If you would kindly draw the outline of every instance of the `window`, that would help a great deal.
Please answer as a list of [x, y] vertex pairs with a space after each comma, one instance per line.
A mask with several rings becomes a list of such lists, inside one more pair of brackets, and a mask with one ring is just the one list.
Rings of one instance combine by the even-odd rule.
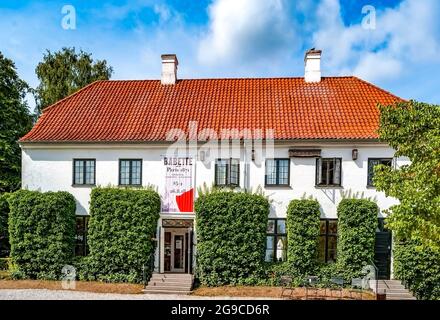
[[138, 159], [121, 159], [119, 165], [119, 185], [131, 185], [138, 186], [142, 184], [141, 178], [142, 174], [142, 160]]
[[392, 163], [392, 159], [390, 158], [369, 158], [368, 161], [368, 169], [367, 186], [373, 186], [374, 168], [377, 165], [383, 165], [390, 166], [391, 168]]
[[73, 185], [95, 185], [95, 159], [74, 159], [73, 164]]
[[290, 159], [267, 159], [265, 169], [266, 169], [265, 176], [265, 186], [288, 186], [290, 181], [289, 182], [290, 172]]
[[86, 256], [88, 253], [87, 237], [88, 225], [89, 217], [87, 216], [77, 216], [76, 219], [76, 236], [75, 255], [78, 256]]
[[286, 261], [287, 255], [287, 244], [286, 223], [286, 219], [269, 219], [268, 222], [266, 242], [266, 251], [265, 260], [269, 262], [276, 261]]
[[324, 219], [320, 221], [320, 230], [319, 243], [318, 256], [320, 261], [325, 262], [335, 262], [337, 253], [337, 220], [328, 219]]
[[341, 186], [341, 164], [342, 158], [317, 158], [316, 163], [316, 186]]
[[239, 179], [240, 173], [239, 166], [240, 168], [239, 159], [234, 159], [217, 159], [215, 167], [215, 185], [220, 186], [239, 186]]

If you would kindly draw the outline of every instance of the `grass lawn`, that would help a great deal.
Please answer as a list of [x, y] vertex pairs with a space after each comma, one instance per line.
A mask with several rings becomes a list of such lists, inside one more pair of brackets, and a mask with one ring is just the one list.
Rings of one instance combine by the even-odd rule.
[[[278, 287], [243, 286], [225, 286], [221, 287], [201, 287], [194, 290], [192, 294], [199, 296], [223, 296], [246, 297], [264, 297], [281, 298], [282, 288]], [[328, 299], [338, 299], [340, 294], [338, 291], [331, 292], [327, 289], [319, 289], [318, 296], [325, 297]], [[294, 288], [292, 294], [292, 298], [297, 299], [305, 298], [305, 289], [301, 288]], [[359, 293], [352, 294], [353, 298], [350, 298], [350, 293], [348, 290], [344, 289], [342, 293], [342, 299], [361, 299], [361, 297]], [[362, 300], [375, 300], [375, 296], [373, 293], [363, 291], [362, 296]], [[315, 293], [309, 293], [309, 295], [313, 297]], [[285, 295], [290, 293], [289, 291], [285, 291]]]
[[[76, 281], [76, 287], [73, 291], [82, 291], [100, 293], [108, 293], [131, 294], [143, 294], [142, 289], [145, 287], [141, 284], [115, 283], [109, 283], [90, 281]], [[60, 281], [34, 280], [0, 280], [0, 289], [40, 289], [59, 290], [63, 290], [62, 286]]]

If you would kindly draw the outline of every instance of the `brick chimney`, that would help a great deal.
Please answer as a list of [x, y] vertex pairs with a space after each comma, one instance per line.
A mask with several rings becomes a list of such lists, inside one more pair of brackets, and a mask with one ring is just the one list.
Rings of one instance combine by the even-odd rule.
[[165, 54], [161, 55], [162, 64], [161, 83], [164, 85], [173, 85], [176, 83], [177, 77], [177, 69], [178, 63], [177, 56], [174, 54]]
[[305, 76], [304, 78], [306, 83], [317, 83], [321, 81], [321, 55], [322, 51], [320, 50], [316, 50], [314, 47], [306, 52], [304, 60], [305, 64]]

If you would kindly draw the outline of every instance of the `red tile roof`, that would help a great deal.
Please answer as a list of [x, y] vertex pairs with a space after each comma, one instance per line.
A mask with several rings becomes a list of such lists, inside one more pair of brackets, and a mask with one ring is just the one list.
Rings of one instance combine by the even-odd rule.
[[198, 130], [212, 127], [219, 135], [222, 129], [273, 129], [275, 139], [376, 139], [379, 116], [377, 104], [391, 104], [401, 99], [373, 85], [355, 77], [327, 77], [319, 83], [305, 83], [304, 78], [211, 79], [202, 79], [180, 80], [174, 85], [161, 85], [160, 80], [120, 81], [99, 81], [89, 85], [70, 96], [45, 109], [38, 121], [31, 131], [19, 141], [24, 142], [134, 142], [165, 141], [167, 133], [174, 128], [179, 128], [187, 132], [189, 121], [197, 121]]

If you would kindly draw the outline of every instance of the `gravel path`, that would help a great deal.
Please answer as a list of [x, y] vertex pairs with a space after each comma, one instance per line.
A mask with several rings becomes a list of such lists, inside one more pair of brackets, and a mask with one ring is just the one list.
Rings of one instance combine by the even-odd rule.
[[[202, 300], [206, 299], [205, 297], [184, 295], [166, 294], [129, 294], [97, 293], [75, 291], [61, 290], [33, 289], [0, 289], [0, 300]], [[217, 297], [211, 297], [208, 299], [221, 299], [234, 300], [241, 299], [245, 300], [262, 299], [265, 298]]]

